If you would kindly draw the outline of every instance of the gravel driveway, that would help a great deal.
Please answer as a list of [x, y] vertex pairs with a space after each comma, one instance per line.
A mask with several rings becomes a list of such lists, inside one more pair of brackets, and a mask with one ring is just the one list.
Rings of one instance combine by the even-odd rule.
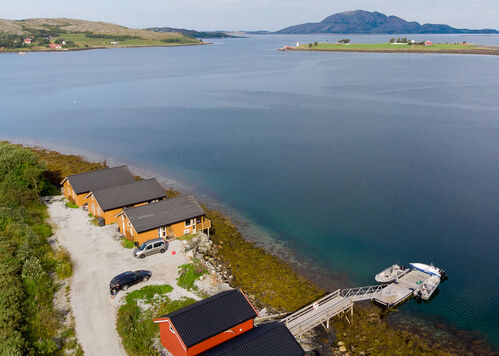
[[[73, 264], [73, 275], [71, 281], [71, 305], [75, 318], [77, 336], [86, 355], [126, 355], [119, 336], [116, 331], [116, 313], [120, 297], [125, 293], [120, 291], [115, 299], [110, 299], [109, 288], [109, 282], [116, 275], [125, 271], [143, 269], [149, 270], [153, 273], [151, 278], [148, 282], [129, 287], [129, 292], [150, 284], [169, 284], [175, 287], [178, 274], [178, 266], [187, 262], [183, 249], [183, 244], [179, 241], [173, 241], [165, 254], [157, 254], [140, 260], [133, 257], [131, 250], [121, 247], [120, 243], [112, 238], [116, 233], [116, 225], [98, 227], [90, 223], [87, 212], [82, 209], [75, 209], [67, 208], [62, 198], [53, 198], [47, 206], [51, 221], [55, 228], [55, 237], [59, 243], [69, 251]], [[177, 253], [172, 256], [172, 250]]]

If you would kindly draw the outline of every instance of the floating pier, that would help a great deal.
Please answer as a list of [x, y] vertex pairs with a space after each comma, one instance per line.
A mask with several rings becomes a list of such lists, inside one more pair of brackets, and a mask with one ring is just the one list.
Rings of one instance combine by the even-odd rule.
[[380, 304], [386, 307], [393, 307], [402, 303], [412, 297], [414, 291], [429, 275], [421, 271], [415, 269], [411, 269], [401, 277], [391, 283], [357, 288], [338, 290], [297, 311], [281, 320], [288, 328], [293, 335], [297, 337], [306, 332], [321, 324], [327, 329], [329, 329], [329, 323], [332, 318], [344, 312], [350, 312], [353, 319], [353, 306], [355, 302], [370, 300]]
[[421, 271], [417, 270], [412, 270], [402, 277], [397, 280], [397, 282], [388, 284], [381, 294], [374, 299], [374, 301], [386, 307], [393, 307], [400, 304], [406, 300], [413, 296], [413, 292], [418, 286], [421, 283], [429, 277], [429, 275]]

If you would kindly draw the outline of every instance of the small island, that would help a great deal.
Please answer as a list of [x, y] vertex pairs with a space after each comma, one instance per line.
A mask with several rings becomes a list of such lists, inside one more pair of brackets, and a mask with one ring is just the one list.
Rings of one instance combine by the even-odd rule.
[[387, 43], [374, 43], [370, 44], [362, 43], [351, 43], [350, 39], [346, 38], [335, 42], [320, 43], [316, 42], [305, 44], [301, 44], [297, 43], [296, 47], [284, 46], [279, 50], [313, 51], [340, 52], [364, 52], [387, 53], [436, 53], [461, 54], [499, 55], [499, 46], [483, 45], [470, 44], [465, 42], [447, 43], [434, 43], [428, 40], [424, 41], [416, 41], [405, 38], [391, 38]]
[[164, 46], [195, 45], [205, 44], [200, 40], [190, 37], [181, 33], [167, 32], [161, 33], [138, 29], [133, 29], [110, 23], [88, 21], [72, 19], [40, 19], [14, 20], [0, 20], [0, 52], [17, 52], [21, 54], [34, 51], [61, 51], [106, 48], [141, 47]]

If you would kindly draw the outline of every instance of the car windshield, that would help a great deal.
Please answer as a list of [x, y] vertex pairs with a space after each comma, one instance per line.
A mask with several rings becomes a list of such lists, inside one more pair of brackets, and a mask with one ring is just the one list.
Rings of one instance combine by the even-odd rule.
[[139, 250], [144, 250], [147, 245], [147, 243], [142, 243], [144, 244], [140, 245]]

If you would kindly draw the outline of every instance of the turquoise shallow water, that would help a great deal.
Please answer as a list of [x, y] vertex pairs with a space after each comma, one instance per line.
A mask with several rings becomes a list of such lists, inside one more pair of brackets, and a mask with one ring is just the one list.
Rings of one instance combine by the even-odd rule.
[[[428, 304], [409, 303], [403, 308], [440, 319], [468, 330], [476, 330], [499, 343], [499, 239], [499, 58], [494, 56], [327, 53], [280, 53], [275, 48], [298, 41], [307, 43], [320, 37], [269, 36], [219, 41], [208, 47], [124, 49], [0, 56], [0, 138], [27, 139], [100, 154], [122, 162], [131, 162], [178, 180], [237, 211], [280, 242], [326, 270], [347, 274], [352, 285], [372, 285], [374, 273], [395, 262], [432, 262], [446, 270], [451, 278], [441, 286], [439, 295]], [[435, 41], [499, 44], [499, 36], [425, 36]], [[379, 42], [387, 36], [353, 36], [353, 40]]]

